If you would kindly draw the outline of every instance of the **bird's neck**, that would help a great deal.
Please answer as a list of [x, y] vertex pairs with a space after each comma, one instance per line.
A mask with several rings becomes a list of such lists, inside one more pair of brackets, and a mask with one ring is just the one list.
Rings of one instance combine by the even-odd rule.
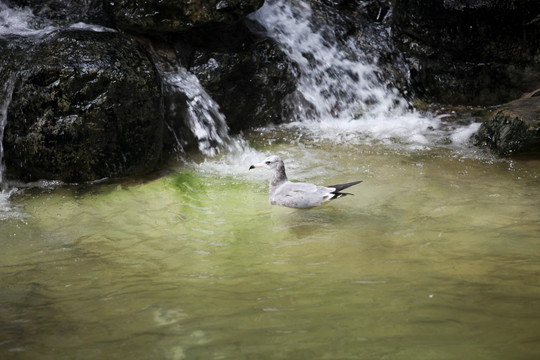
[[272, 177], [270, 181], [270, 187], [274, 187], [278, 186], [284, 182], [288, 181], [287, 174], [286, 176], [285, 168], [283, 164], [280, 164], [274, 171], [272, 175]]

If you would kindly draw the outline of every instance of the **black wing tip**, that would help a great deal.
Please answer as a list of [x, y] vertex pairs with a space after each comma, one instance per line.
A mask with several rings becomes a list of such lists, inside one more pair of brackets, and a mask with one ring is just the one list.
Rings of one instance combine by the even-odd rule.
[[326, 187], [332, 188], [336, 188], [335, 193], [339, 192], [342, 190], [360, 183], [364, 181], [360, 180], [358, 181], [350, 182], [350, 183], [331, 185]]

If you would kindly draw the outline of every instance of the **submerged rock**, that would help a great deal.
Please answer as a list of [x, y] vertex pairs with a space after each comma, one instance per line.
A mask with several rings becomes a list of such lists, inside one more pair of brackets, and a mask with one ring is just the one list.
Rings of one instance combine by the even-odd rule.
[[479, 146], [487, 146], [496, 152], [501, 155], [506, 155], [523, 152], [540, 152], [540, 90], [536, 95], [513, 101], [502, 106], [492, 117], [482, 124], [474, 139], [475, 144]]
[[396, 0], [393, 15], [392, 30], [396, 43], [409, 57], [411, 84], [418, 95], [427, 100], [448, 103], [468, 105], [493, 105], [511, 101], [536, 88], [540, 83], [540, 2], [536, 0], [511, 0], [507, 1], [493, 0], [440, 0], [436, 1]]
[[10, 66], [16, 80], [4, 135], [5, 164], [10, 175], [24, 180], [47, 179], [57, 179], [67, 181], [90, 181], [108, 177], [118, 177], [145, 172], [153, 168], [160, 157], [162, 146], [162, 125], [160, 91], [160, 83], [154, 67], [142, 49], [121, 33], [70, 30], [56, 32], [42, 40], [31, 49], [27, 49], [26, 58]]

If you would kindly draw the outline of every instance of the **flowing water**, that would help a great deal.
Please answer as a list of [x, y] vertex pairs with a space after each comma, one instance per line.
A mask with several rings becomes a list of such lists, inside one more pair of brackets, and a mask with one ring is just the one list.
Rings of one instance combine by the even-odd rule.
[[278, 0], [269, 1], [258, 11], [250, 17], [262, 25], [269, 35], [280, 43], [283, 50], [297, 65], [299, 69], [298, 90], [311, 106], [297, 108], [297, 117], [303, 121], [307, 119], [334, 118], [341, 120], [347, 120], [361, 116], [367, 118], [401, 110], [406, 106], [406, 102], [384, 86], [377, 75], [377, 68], [367, 60], [367, 56], [359, 52], [355, 43], [351, 40], [346, 41], [338, 39], [329, 25], [322, 24], [314, 25], [321, 21], [315, 19], [309, 4], [299, 1], [290, 2]]
[[474, 122], [457, 127], [436, 116], [424, 116], [409, 110], [409, 104], [397, 94], [396, 89], [390, 89], [380, 78], [377, 67], [371, 63], [367, 55], [362, 55], [354, 41], [338, 39], [331, 28], [323, 23], [315, 26], [314, 15], [308, 3], [297, 0], [292, 2], [277, 0], [265, 2], [264, 6], [250, 17], [259, 22], [266, 30], [267, 34], [280, 43], [283, 50], [297, 65], [299, 70], [298, 91], [304, 101], [295, 101], [295, 120], [289, 126], [322, 139], [342, 139], [346, 141], [385, 143], [391, 145], [397, 140], [401, 143], [406, 143], [411, 148], [425, 148], [432, 144], [458, 143], [463, 145], [480, 126]]
[[4, 86], [2, 93], [1, 91], [0, 114], [0, 190], [4, 190], [1, 186], [3, 182], [4, 176], [4, 169], [3, 160], [4, 150], [2, 142], [4, 135], [4, 130], [7, 123], [7, 114], [8, 108], [12, 98], [14, 88], [15, 80], [15, 76], [10, 76]]
[[[61, 27], [54, 25], [52, 21], [34, 15], [30, 9], [25, 7], [11, 7], [5, 4], [4, 1], [0, 0], [0, 36], [11, 35], [24, 36], [28, 36], [32, 37], [36, 40], [61, 29]], [[102, 26], [93, 24], [89, 24], [78, 22], [66, 27], [69, 29], [80, 29], [99, 32], [111, 31], [115, 32], [116, 30]]]
[[[195, 75], [188, 72], [185, 68], [178, 66], [173, 70], [165, 71], [161, 70], [165, 85], [164, 89], [168, 93], [181, 93], [186, 97], [185, 104], [186, 110], [178, 112], [176, 108], [179, 104], [172, 102], [168, 111], [171, 116], [185, 120], [197, 143], [200, 152], [207, 156], [216, 156], [221, 150], [232, 151], [242, 151], [245, 145], [241, 139], [229, 136], [229, 129], [224, 115], [220, 110], [219, 106], [204, 89]], [[183, 146], [174, 129], [169, 125], [169, 129], [174, 135], [179, 151], [183, 151]], [[184, 109], [184, 104], [180, 107]]]
[[[266, 127], [244, 134], [249, 147], [239, 139], [237, 149], [212, 157], [189, 157], [180, 163], [173, 162], [149, 178], [88, 185], [63, 185], [52, 181], [29, 184], [9, 183], [9, 194], [0, 204], [0, 359], [484, 359], [536, 359], [540, 354], [540, 161], [532, 159], [498, 159], [469, 147], [466, 140], [477, 124], [458, 126], [442, 119], [405, 111], [401, 104], [378, 106], [385, 98], [365, 104], [359, 94], [347, 109], [325, 114], [326, 100], [314, 100], [319, 117], [279, 127]], [[284, 157], [290, 179], [329, 184], [361, 179], [365, 182], [349, 189], [355, 194], [307, 211], [269, 206], [267, 171], [247, 169], [270, 153]], [[294, 10], [277, 1], [260, 10], [269, 17], [281, 5], [284, 16], [271, 20], [284, 31], [305, 21], [289, 21]], [[369, 81], [363, 87], [378, 88], [365, 65], [365, 72], [351, 78]], [[305, 98], [314, 88], [299, 86]], [[314, 58], [326, 56], [314, 47]], [[224, 139], [233, 142], [225, 130]]]
[[1, 93], [0, 104], [0, 221], [5, 218], [10, 217], [14, 211], [9, 201], [10, 195], [17, 189], [9, 189], [4, 181], [4, 176], [5, 168], [3, 160], [4, 155], [3, 140], [5, 127], [7, 123], [7, 113], [10, 102], [11, 104], [15, 81], [15, 76], [10, 76], [4, 85]]

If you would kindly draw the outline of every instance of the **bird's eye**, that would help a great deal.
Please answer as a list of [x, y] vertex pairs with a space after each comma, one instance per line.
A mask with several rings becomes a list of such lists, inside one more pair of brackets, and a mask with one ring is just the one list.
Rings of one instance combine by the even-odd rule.
[[270, 161], [269, 161], [264, 162], [268, 165], [272, 162]]

